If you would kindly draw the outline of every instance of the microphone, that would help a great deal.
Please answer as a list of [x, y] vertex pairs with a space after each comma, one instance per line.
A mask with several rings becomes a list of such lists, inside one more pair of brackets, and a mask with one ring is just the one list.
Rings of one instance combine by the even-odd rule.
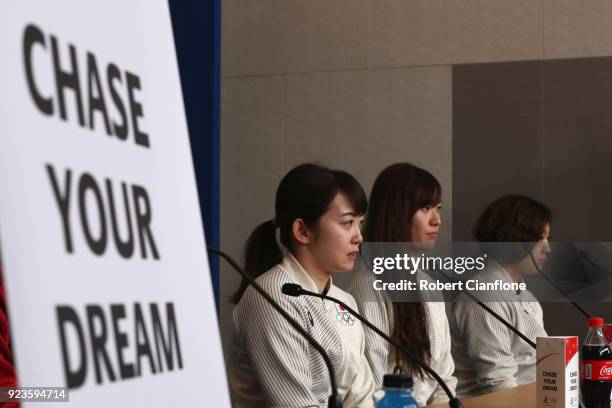
[[570, 300], [570, 299], [566, 292], [564, 291], [553, 282], [553, 280], [544, 273], [537, 263], [533, 255], [532, 251], [529, 251], [529, 255], [536, 270], [539, 274], [541, 276], [552, 286], [560, 292], [580, 313], [588, 319], [592, 316], [588, 313], [580, 306], [575, 302]]
[[274, 308], [296, 331], [298, 331], [321, 356], [326, 364], [330, 376], [331, 394], [329, 398], [328, 407], [333, 408], [342, 408], [342, 401], [338, 393], [336, 381], [335, 371], [329, 357], [321, 345], [307, 332], [303, 329], [301, 325], [288, 314], [252, 277], [247, 275], [244, 271], [231, 257], [220, 250], [209, 246], [206, 247], [208, 251], [226, 260], [230, 265], [235, 270]]
[[[461, 290], [461, 292], [467, 296], [473, 301], [486, 311], [523, 340], [534, 349], [536, 349], [536, 344], [522, 333], [515, 327], [507, 321], [485, 304], [479, 299], [468, 291], [466, 290]], [[459, 281], [452, 278], [442, 271], [437, 271], [444, 277], [451, 282], [455, 283]]]
[[337, 299], [324, 294], [315, 293], [302, 288], [299, 284], [287, 283], [282, 286], [281, 292], [289, 296], [298, 297], [302, 295], [312, 296], [332, 301], [342, 306], [368, 327], [407, 356], [413, 361], [420, 366], [438, 382], [445, 392], [449, 399], [449, 406], [452, 408], [464, 408], [459, 399], [453, 396], [449, 388], [439, 375], [430, 367], [417, 358], [416, 356], [396, 341], [387, 335], [345, 303]]

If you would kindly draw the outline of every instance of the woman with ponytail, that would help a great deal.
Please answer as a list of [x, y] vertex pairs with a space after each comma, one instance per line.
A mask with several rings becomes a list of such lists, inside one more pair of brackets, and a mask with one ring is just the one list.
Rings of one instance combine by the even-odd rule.
[[[434, 176], [425, 170], [408, 163], [396, 163], [383, 170], [376, 179], [370, 196], [368, 213], [363, 236], [367, 242], [395, 243], [408, 242], [430, 245], [436, 242], [441, 222], [440, 216], [441, 202], [441, 186]], [[454, 365], [451, 353], [451, 340], [444, 302], [393, 302], [381, 292], [373, 290], [373, 274], [367, 265], [368, 261], [364, 259], [362, 269], [349, 289], [355, 298], [362, 313], [374, 324], [399, 342], [439, 374], [453, 393], [457, 380], [453, 377]], [[427, 375], [423, 369], [371, 331], [366, 331], [366, 354], [377, 388], [381, 388], [384, 374], [397, 372], [414, 378], [414, 396], [420, 406], [447, 401], [447, 396], [435, 380]]]
[[[328, 294], [356, 307], [354, 299], [347, 293], [332, 284], [332, 272], [348, 272], [352, 270], [362, 241], [360, 221], [367, 208], [367, 200], [363, 189], [354, 177], [344, 171], [332, 170], [313, 164], [303, 164], [292, 169], [281, 181], [276, 194], [274, 219], [259, 225], [250, 236], [245, 247], [245, 270], [296, 320], [323, 346], [334, 365], [338, 390], [346, 407], [372, 407], [374, 386], [369, 367], [364, 355], [365, 341], [361, 323], [334, 303], [307, 296], [292, 297], [282, 294], [281, 289], [284, 283], [296, 283], [309, 290]], [[233, 405], [237, 407], [287, 407], [326, 406], [330, 392], [329, 375], [321, 356], [254, 290], [244, 281], [232, 299], [236, 305], [233, 314], [232, 348], [229, 353], [229, 376]]]

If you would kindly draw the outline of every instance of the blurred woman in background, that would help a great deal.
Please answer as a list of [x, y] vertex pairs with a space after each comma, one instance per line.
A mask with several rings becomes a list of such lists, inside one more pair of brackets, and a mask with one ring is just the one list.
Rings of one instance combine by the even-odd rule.
[[[533, 382], [536, 378], [535, 372], [536, 352], [533, 348], [477, 304], [461, 295], [453, 303], [450, 321], [453, 341], [453, 355], [457, 367], [455, 373], [458, 379], [457, 393], [460, 398], [478, 395]], [[474, 237], [480, 244], [481, 250], [488, 255], [487, 267], [472, 278], [482, 281], [492, 282], [496, 280], [511, 283], [522, 282], [524, 273], [536, 273], [536, 265], [542, 268], [550, 252], [548, 242], [550, 235], [551, 212], [545, 205], [527, 197], [516, 195], [507, 195], [489, 204], [478, 219], [474, 231]], [[536, 337], [548, 335], [544, 329], [542, 308], [533, 295], [527, 290], [511, 293], [487, 294], [496, 297], [501, 301], [483, 302], [535, 343]]]

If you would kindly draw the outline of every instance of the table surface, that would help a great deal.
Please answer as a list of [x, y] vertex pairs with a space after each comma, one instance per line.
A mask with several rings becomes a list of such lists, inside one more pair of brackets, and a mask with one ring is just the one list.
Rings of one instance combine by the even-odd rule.
[[[492, 393], [470, 398], [462, 399], [463, 408], [487, 408], [491, 407], [498, 408], [535, 408], [536, 404], [536, 383], [531, 383], [511, 389], [497, 391]], [[449, 408], [448, 402], [426, 406], [429, 408]]]

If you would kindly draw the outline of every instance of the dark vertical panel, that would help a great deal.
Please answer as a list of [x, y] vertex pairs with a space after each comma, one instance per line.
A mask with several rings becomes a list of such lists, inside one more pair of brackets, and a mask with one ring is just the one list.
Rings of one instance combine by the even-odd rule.
[[[553, 209], [552, 241], [612, 241], [612, 212], [608, 210], [612, 201], [612, 57], [462, 65], [453, 67], [453, 234], [455, 240], [467, 240], [477, 215], [488, 201], [506, 193], [524, 193], [542, 201]], [[584, 334], [586, 330], [584, 319], [570, 304], [543, 303], [546, 327], [550, 335]], [[612, 316], [612, 303], [593, 303], [583, 305], [591, 314], [604, 316], [608, 321]]]
[[[220, 152], [220, 104], [220, 0], [198, 1], [192, 0], [178, 1], [170, 0], [170, 7], [183, 95], [184, 100], [200, 203], [207, 244], [218, 247], [219, 243]], [[211, 276], [218, 310], [219, 283], [218, 257], [210, 257]]]
[[522, 62], [456, 65], [453, 69], [453, 237], [454, 241], [471, 241], [471, 233], [475, 221], [485, 205], [504, 194], [517, 193], [539, 198], [541, 194], [540, 176], [541, 118], [541, 63], [537, 61]]
[[553, 207], [555, 218], [553, 235], [557, 241], [612, 241], [612, 213], [609, 209], [612, 202], [612, 58], [590, 58], [546, 61], [543, 67], [543, 93], [544, 125], [542, 158], [544, 197]]
[[[542, 158], [544, 200], [550, 204], [554, 212], [553, 235], [555, 241], [612, 241], [612, 213], [609, 209], [612, 203], [612, 57], [557, 60], [545, 61], [543, 67], [543, 116], [544, 124]], [[557, 335], [572, 333], [584, 335], [586, 331], [586, 319], [569, 305], [545, 304], [543, 306], [550, 334]], [[612, 303], [593, 303], [581, 305], [591, 313], [603, 317], [608, 321], [612, 316]]]

